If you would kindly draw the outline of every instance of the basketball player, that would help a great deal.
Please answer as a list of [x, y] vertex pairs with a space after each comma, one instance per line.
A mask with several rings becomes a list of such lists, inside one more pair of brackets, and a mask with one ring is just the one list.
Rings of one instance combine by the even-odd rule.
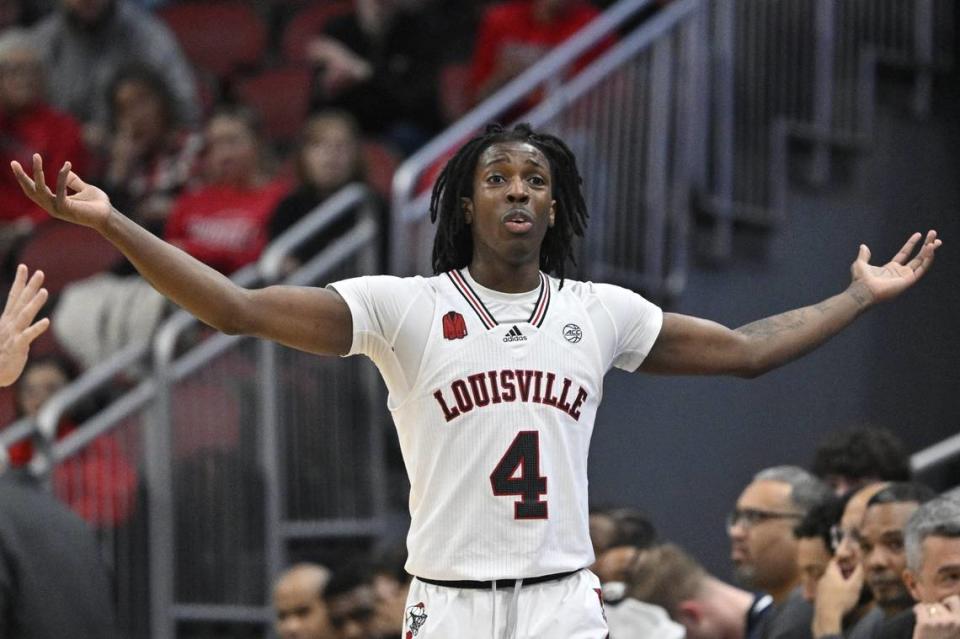
[[0, 386], [9, 386], [17, 380], [25, 367], [30, 345], [49, 327], [49, 318], [43, 318], [36, 322], [32, 322], [47, 299], [47, 290], [42, 287], [44, 276], [43, 271], [36, 271], [28, 278], [28, 268], [22, 264], [17, 267], [14, 281], [8, 294], [5, 306], [0, 317]]
[[913, 234], [893, 260], [881, 267], [870, 266], [867, 246], [861, 246], [846, 290], [819, 303], [731, 330], [710, 321], [664, 312], [632, 291], [563, 278], [574, 235], [583, 235], [587, 215], [574, 156], [561, 140], [520, 125], [508, 131], [495, 126], [463, 146], [442, 171], [433, 190], [431, 217], [438, 225], [433, 254], [434, 277], [361, 277], [318, 288], [275, 286], [249, 291], [145, 231], [114, 209], [104, 191], [83, 182], [67, 164], [59, 171], [56, 194], [45, 185], [41, 158], [34, 155], [32, 179], [16, 162], [11, 165], [25, 194], [55, 217], [94, 228], [116, 245], [160, 292], [218, 330], [270, 339], [294, 348], [326, 355], [365, 354], [376, 363], [384, 378], [411, 486], [408, 571], [414, 576], [405, 612], [404, 639], [420, 637], [499, 637], [599, 639], [607, 635], [596, 577], [584, 568], [594, 561], [588, 531], [587, 452], [605, 372], [612, 367], [656, 373], [759, 375], [819, 346], [875, 303], [895, 297], [927, 272], [941, 242], [931, 230], [914, 256], [921, 234]]

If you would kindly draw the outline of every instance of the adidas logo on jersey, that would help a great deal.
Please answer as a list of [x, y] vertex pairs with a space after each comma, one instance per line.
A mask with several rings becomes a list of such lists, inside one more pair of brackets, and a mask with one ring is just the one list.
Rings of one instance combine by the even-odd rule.
[[522, 334], [515, 324], [507, 333], [505, 337], [503, 338], [503, 342], [509, 342], [526, 341], [527, 337]]

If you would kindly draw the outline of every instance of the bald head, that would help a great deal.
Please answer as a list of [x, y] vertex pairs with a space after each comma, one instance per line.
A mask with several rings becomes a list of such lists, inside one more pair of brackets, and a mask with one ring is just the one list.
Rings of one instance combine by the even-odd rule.
[[324, 639], [329, 634], [329, 624], [326, 606], [323, 599], [323, 592], [330, 578], [330, 571], [325, 567], [317, 564], [303, 563], [294, 566], [283, 573], [277, 581], [274, 588], [274, 604], [276, 615], [276, 630], [281, 639]]

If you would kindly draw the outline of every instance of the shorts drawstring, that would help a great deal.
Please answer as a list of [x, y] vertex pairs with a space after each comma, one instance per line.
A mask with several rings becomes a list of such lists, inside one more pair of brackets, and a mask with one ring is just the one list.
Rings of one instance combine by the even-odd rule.
[[493, 615], [492, 636], [491, 634], [492, 639], [497, 639], [497, 585], [496, 580], [492, 580], [492, 609]]
[[[517, 579], [514, 584], [512, 596], [506, 614], [506, 625], [504, 634], [502, 639], [515, 639], [516, 635], [517, 613], [520, 591], [523, 583], [523, 579]], [[493, 620], [492, 639], [497, 639], [497, 584], [495, 579], [492, 583], [492, 602]]]
[[523, 583], [523, 579], [518, 579], [515, 583], [513, 593], [507, 613], [506, 622], [506, 627], [504, 635], [505, 639], [515, 639], [517, 630], [516, 630], [518, 614], [518, 604], [520, 592]]

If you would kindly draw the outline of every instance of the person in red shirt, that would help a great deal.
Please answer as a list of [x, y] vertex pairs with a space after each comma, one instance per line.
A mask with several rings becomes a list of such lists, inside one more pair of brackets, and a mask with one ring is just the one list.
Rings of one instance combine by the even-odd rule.
[[[601, 12], [585, 0], [511, 0], [488, 8], [481, 21], [471, 66], [471, 86], [475, 89], [474, 98], [478, 102], [497, 90], [590, 22]], [[574, 69], [580, 70], [599, 55], [613, 41], [607, 40], [579, 60]]]
[[[49, 106], [44, 99], [44, 76], [40, 53], [34, 46], [25, 31], [13, 28], [0, 36], [0, 158], [7, 166], [12, 159], [20, 162], [29, 161], [33, 153], [38, 152], [62, 162], [69, 159], [72, 163], [87, 166], [87, 154], [82, 141], [80, 124], [72, 117]], [[8, 174], [0, 177], [0, 222], [28, 221], [27, 229], [33, 224], [50, 219], [39, 207], [24, 201], [16, 181]], [[50, 187], [55, 187], [55, 175], [48, 178]]]
[[289, 180], [269, 178], [261, 168], [261, 144], [255, 117], [251, 111], [241, 107], [219, 109], [210, 119], [205, 132], [207, 146], [204, 159], [205, 185], [176, 199], [164, 232], [165, 239], [222, 273], [229, 274], [257, 259], [268, 241], [268, 223], [273, 212], [290, 187]]

